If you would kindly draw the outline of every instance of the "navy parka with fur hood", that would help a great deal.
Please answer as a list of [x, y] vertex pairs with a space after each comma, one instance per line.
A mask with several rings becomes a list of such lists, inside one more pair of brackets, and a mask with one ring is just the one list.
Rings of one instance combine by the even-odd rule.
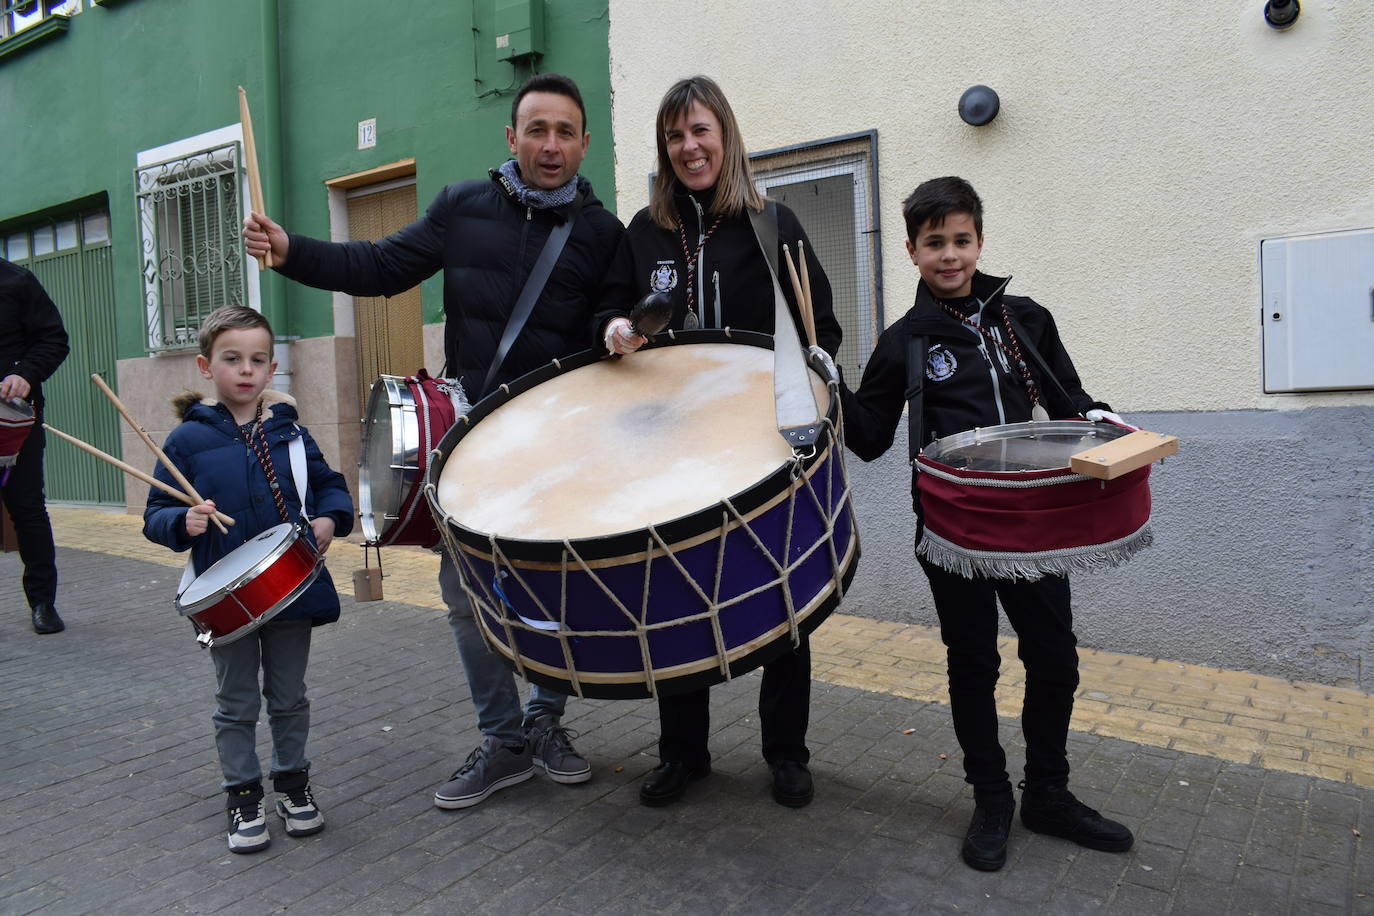
[[[151, 540], [178, 552], [190, 549], [197, 575], [257, 534], [281, 523], [265, 475], [225, 405], [189, 392], [172, 402], [184, 421], [169, 434], [162, 448], [171, 462], [182, 472], [200, 494], [237, 522], [223, 535], [213, 523], [199, 537], [189, 537], [184, 529], [187, 506], [159, 489], [151, 488], [144, 516], [144, 534]], [[307, 511], [311, 518], [326, 515], [335, 521], [335, 537], [346, 537], [353, 527], [354, 509], [344, 476], [330, 468], [309, 432], [298, 426], [294, 399], [278, 392], [265, 391], [263, 428], [288, 514], [293, 521], [299, 518], [300, 504], [293, 480], [288, 443], [298, 435], [304, 439], [307, 468]], [[327, 569], [322, 569], [318, 578], [303, 595], [274, 619], [310, 619], [315, 626], [337, 620], [341, 611], [337, 592]], [[158, 479], [180, 489], [160, 461], [153, 472]]]

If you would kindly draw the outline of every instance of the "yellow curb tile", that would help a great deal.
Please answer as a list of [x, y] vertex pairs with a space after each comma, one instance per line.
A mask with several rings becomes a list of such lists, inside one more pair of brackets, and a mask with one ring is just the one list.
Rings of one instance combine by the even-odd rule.
[[1234, 716], [1230, 719], [1232, 725], [1266, 731], [1271, 734], [1283, 734], [1306, 738], [1309, 730], [1306, 726], [1277, 720], [1270, 720], [1255, 716]]
[[1193, 719], [1184, 721], [1184, 729], [1205, 731], [1229, 738], [1245, 739], [1258, 742], [1263, 739], [1265, 732], [1260, 729], [1202, 720]]

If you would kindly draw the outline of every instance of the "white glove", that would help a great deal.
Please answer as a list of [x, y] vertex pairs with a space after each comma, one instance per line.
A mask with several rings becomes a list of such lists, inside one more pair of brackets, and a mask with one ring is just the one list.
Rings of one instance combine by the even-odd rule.
[[1091, 421], [1101, 421], [1110, 422], [1137, 432], [1140, 428], [1133, 425], [1124, 420], [1119, 414], [1111, 411], [1098, 409], [1094, 408], [1087, 411], [1084, 416]]
[[604, 340], [606, 348], [612, 354], [623, 355], [634, 352], [644, 345], [648, 340], [644, 337], [633, 333], [631, 321], [625, 317], [618, 317], [610, 321], [605, 329]]
[[827, 381], [839, 381], [839, 373], [831, 356], [819, 346], [812, 345], [808, 349], [808, 360], [811, 364]]

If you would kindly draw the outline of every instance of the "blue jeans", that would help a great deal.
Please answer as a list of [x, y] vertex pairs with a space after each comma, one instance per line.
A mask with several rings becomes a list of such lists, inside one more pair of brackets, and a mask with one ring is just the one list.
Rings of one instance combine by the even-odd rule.
[[210, 650], [217, 677], [215, 737], [225, 788], [261, 782], [262, 774], [255, 747], [255, 729], [260, 709], [258, 670], [262, 669], [261, 695], [265, 697], [273, 741], [272, 776], [309, 769], [304, 747], [309, 733], [310, 707], [304, 684], [311, 639], [311, 623], [307, 620], [273, 621], [227, 645], [213, 646]]
[[483, 735], [495, 737], [508, 744], [524, 743], [522, 724], [545, 714], [562, 717], [568, 695], [536, 684], [532, 686], [529, 701], [522, 716], [519, 691], [511, 667], [500, 655], [487, 647], [474, 616], [472, 607], [460, 584], [458, 573], [446, 551], [441, 560], [439, 579], [441, 595], [448, 609], [448, 619], [454, 634], [478, 721], [478, 726]]

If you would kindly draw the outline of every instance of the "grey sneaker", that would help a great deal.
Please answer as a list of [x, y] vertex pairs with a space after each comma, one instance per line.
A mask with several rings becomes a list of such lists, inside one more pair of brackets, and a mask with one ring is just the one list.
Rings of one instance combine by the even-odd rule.
[[525, 726], [526, 745], [531, 748], [534, 764], [543, 768], [548, 776], [556, 782], [564, 784], [573, 784], [588, 781], [591, 777], [591, 768], [588, 762], [576, 752], [570, 740], [575, 734], [562, 727], [559, 719], [551, 714], [544, 714]]
[[227, 809], [228, 827], [227, 841], [230, 851], [239, 854], [247, 854], [257, 852], [267, 848], [270, 844], [271, 840], [267, 825], [266, 815], [261, 800], [243, 802], [240, 806]]
[[289, 836], [298, 837], [311, 835], [322, 831], [325, 825], [324, 818], [315, 801], [308, 785], [283, 793], [276, 802], [276, 812], [283, 819], [286, 832]]
[[527, 780], [534, 775], [529, 743], [520, 753], [515, 751], [493, 736], [485, 736], [481, 744], [469, 754], [464, 763], [435, 793], [434, 802], [437, 807], [445, 809], [457, 809], [477, 805], [494, 792]]

